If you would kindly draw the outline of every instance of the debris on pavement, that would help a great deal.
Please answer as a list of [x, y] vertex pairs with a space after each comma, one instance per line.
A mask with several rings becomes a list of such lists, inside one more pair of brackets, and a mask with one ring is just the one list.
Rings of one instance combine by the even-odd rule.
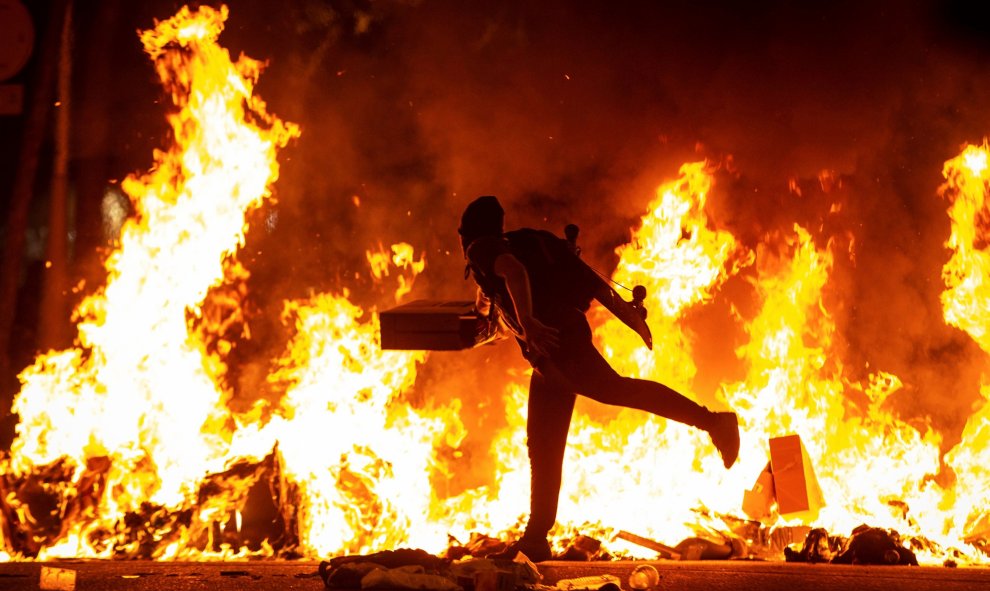
[[916, 554], [904, 545], [898, 533], [892, 530], [861, 525], [854, 529], [849, 538], [829, 535], [825, 529], [817, 528], [810, 531], [803, 546], [799, 552], [788, 547], [784, 550], [786, 562], [827, 562], [835, 564], [876, 565], [902, 565], [918, 566]]
[[680, 559], [680, 553], [674, 548], [663, 544], [654, 540], [622, 530], [617, 533], [615, 537], [622, 540], [650, 549], [659, 553], [661, 557], [676, 560]]
[[536, 567], [526, 556], [520, 553], [512, 560], [496, 560], [466, 556], [459, 560], [437, 557], [422, 550], [402, 549], [366, 555], [336, 557], [320, 563], [319, 575], [328, 589], [406, 589], [410, 590], [427, 589], [434, 591], [508, 591], [523, 587], [536, 588], [542, 577]]
[[562, 579], [557, 582], [555, 588], [561, 591], [619, 591], [621, 588], [621, 581], [618, 577], [611, 575], [606, 574], [602, 575], [589, 576], [569, 579]]

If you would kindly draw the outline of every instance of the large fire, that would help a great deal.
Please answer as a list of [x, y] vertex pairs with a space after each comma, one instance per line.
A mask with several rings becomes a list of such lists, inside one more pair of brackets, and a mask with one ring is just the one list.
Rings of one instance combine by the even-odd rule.
[[[0, 558], [121, 557], [192, 559], [274, 554], [317, 557], [413, 546], [437, 553], [477, 532], [496, 534], [515, 531], [527, 507], [528, 471], [525, 449], [525, 375], [502, 384], [507, 425], [492, 436], [493, 478], [485, 485], [445, 495], [434, 483], [451, 470], [466, 431], [455, 395], [432, 405], [408, 399], [426, 354], [380, 350], [377, 311], [356, 306], [345, 289], [284, 304], [283, 320], [293, 333], [267, 380], [280, 399], [238, 413], [230, 409], [226, 362], [247, 270], [235, 260], [246, 231], [246, 214], [267, 199], [278, 176], [277, 154], [300, 130], [270, 114], [253, 90], [261, 64], [243, 56], [234, 62], [217, 41], [228, 12], [204, 7], [180, 12], [140, 37], [177, 109], [168, 117], [175, 143], [156, 154], [150, 171], [123, 183], [136, 211], [106, 263], [107, 285], [78, 306], [76, 347], [40, 356], [20, 377], [18, 438], [0, 465]], [[628, 244], [618, 250], [617, 284], [647, 286], [654, 350], [644, 349], [635, 334], [595, 309], [596, 340], [619, 371], [658, 380], [692, 396], [697, 371], [684, 315], [709, 302], [730, 278], [744, 275], [760, 305], [750, 317], [735, 313], [749, 340], [736, 351], [747, 369], [743, 379], [721, 384], [718, 402], [739, 412], [743, 444], [738, 465], [726, 472], [706, 436], [632, 410], [613, 413], [591, 403], [580, 406], [570, 433], [558, 534], [577, 530], [599, 536], [621, 528], [671, 543], [703, 531], [727, 531], [740, 513], [741, 496], [767, 464], [769, 437], [800, 433], [827, 503], [820, 511], [788, 521], [776, 515], [765, 526], [802, 522], [845, 533], [862, 523], [895, 529], [914, 540], [926, 563], [955, 558], [982, 563], [990, 529], [990, 401], [972, 415], [955, 447], [943, 456], [939, 432], [901, 419], [884, 403], [902, 389], [899, 377], [878, 371], [861, 383], [849, 377], [832, 343], [836, 328], [826, 303], [834, 260], [833, 245], [818, 243], [798, 224], [787, 234], [770, 236], [753, 252], [713, 221], [705, 208], [716, 178], [705, 162], [684, 164], [677, 179], [660, 187]], [[989, 354], [990, 263], [987, 239], [988, 149], [972, 145], [946, 164], [942, 194], [949, 202], [951, 258], [944, 269], [944, 320], [968, 333]], [[367, 252], [372, 277], [398, 285], [384, 307], [405, 298], [427, 260], [407, 243]], [[258, 489], [267, 503], [269, 529], [253, 535], [250, 511], [258, 511]], [[609, 541], [612, 552], [642, 554], [642, 549]], [[209, 297], [226, 287], [227, 298]]]

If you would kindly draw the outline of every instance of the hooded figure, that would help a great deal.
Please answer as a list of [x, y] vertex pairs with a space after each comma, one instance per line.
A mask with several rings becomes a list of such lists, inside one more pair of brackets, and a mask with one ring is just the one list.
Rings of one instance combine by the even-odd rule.
[[652, 337], [642, 311], [623, 299], [575, 254], [574, 245], [545, 231], [524, 228], [504, 233], [504, 211], [496, 196], [482, 196], [470, 203], [463, 213], [458, 231], [469, 271], [478, 286], [478, 312], [496, 317], [513, 332], [525, 357], [533, 367], [530, 385], [527, 421], [527, 444], [531, 467], [530, 517], [523, 536], [495, 558], [513, 558], [520, 551], [536, 563], [552, 558], [547, 534], [555, 523], [567, 434], [577, 393], [587, 396], [598, 402], [646, 411], [708, 432], [727, 469], [737, 460], [739, 445], [738, 420], [734, 412], [713, 412], [666, 386], [656, 382], [620, 376], [593, 346], [591, 330], [584, 313], [593, 298], [640, 335], [646, 345], [652, 348]]
[[466, 251], [469, 246], [478, 238], [489, 236], [498, 236], [502, 234], [504, 222], [504, 210], [495, 196], [482, 196], [470, 203], [462, 214], [460, 225], [458, 232], [461, 238], [462, 249]]

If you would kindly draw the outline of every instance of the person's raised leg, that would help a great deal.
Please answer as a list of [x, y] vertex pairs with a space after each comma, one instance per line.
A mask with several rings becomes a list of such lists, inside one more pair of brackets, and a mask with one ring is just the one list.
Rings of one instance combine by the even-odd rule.
[[709, 433], [727, 468], [732, 467], [738, 456], [739, 444], [738, 421], [734, 412], [713, 412], [669, 387], [657, 382], [620, 376], [608, 363], [588, 338], [569, 344], [565, 354], [554, 359], [547, 373], [558, 372], [560, 380], [566, 380], [576, 392], [603, 403], [641, 410], [704, 430]]

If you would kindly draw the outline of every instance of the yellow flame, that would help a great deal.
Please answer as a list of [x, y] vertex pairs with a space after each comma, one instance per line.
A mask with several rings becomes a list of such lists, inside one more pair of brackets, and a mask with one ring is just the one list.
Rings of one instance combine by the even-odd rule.
[[347, 300], [344, 296], [318, 295], [308, 301], [287, 303], [285, 317], [296, 325], [296, 334], [272, 379], [290, 383], [276, 418], [265, 429], [278, 444], [288, 477], [299, 486], [300, 535], [305, 548], [318, 554], [335, 551], [364, 552], [405, 543], [412, 516], [422, 515], [429, 506], [429, 464], [435, 436], [444, 431], [436, 421], [416, 414], [399, 397], [415, 378], [415, 364], [425, 357], [424, 353], [382, 352], [377, 346], [377, 316], [361, 322], [365, 313]]
[[[742, 446], [739, 463], [729, 473], [721, 469], [705, 435], [627, 410], [603, 422], [580, 414], [571, 429], [568, 456], [568, 478], [561, 504], [562, 521], [572, 525], [588, 519], [613, 528], [634, 529], [671, 544], [711, 525], [716, 530], [727, 530], [708, 521], [711, 512], [738, 515], [742, 491], [750, 487], [769, 457], [767, 443], [770, 437], [800, 433], [827, 502], [820, 512], [798, 516], [811, 524], [845, 534], [861, 523], [890, 528], [940, 544], [919, 554], [930, 562], [943, 559], [948, 548], [967, 548], [953, 517], [944, 510], [946, 493], [935, 481], [940, 469], [940, 436], [922, 424], [921, 429], [898, 418], [884, 404], [902, 388], [898, 377], [880, 371], [863, 384], [850, 382], [832, 346], [835, 325], [823, 301], [833, 263], [831, 248], [819, 250], [807, 230], [795, 225], [793, 236], [769, 236], [756, 252], [754, 286], [762, 307], [746, 326], [750, 341], [737, 351], [749, 369], [743, 382], [722, 384], [721, 398], [741, 416]], [[716, 279], [698, 282], [693, 298], [675, 296], [685, 293], [663, 275], [682, 273], [677, 249], [692, 236], [704, 236], [696, 227], [680, 230], [675, 238], [669, 226], [658, 225], [655, 235], [668, 237], [665, 243], [640, 230], [632, 244], [664, 243], [666, 250], [640, 249], [649, 257], [667, 263], [643, 274], [644, 262], [632, 257], [633, 282], [650, 285], [654, 308], [674, 313], [688, 303], [704, 302], [727, 275], [740, 269], [726, 262], [754, 260], [749, 254], [723, 255], [733, 250], [731, 238], [709, 241], [693, 260], [707, 261], [721, 275], [687, 274]], [[608, 332], [608, 321], [596, 332], [617, 368], [632, 357], [631, 372], [667, 383], [691, 395], [692, 358], [663, 350], [674, 370], [651, 361], [630, 331]], [[655, 313], [650, 320], [654, 332], [673, 332], [675, 347], [688, 348], [676, 315], [658, 320]], [[680, 198], [702, 204], [707, 187], [682, 180]], [[623, 267], [637, 250], [625, 250], [615, 277], [630, 280]], [[644, 513], [657, 499], [663, 499], [662, 508]], [[669, 191], [661, 191], [666, 203], [676, 202]], [[680, 308], [663, 302], [686, 302]]]
[[620, 261], [612, 279], [623, 286], [643, 285], [647, 289], [646, 307], [649, 311], [648, 322], [654, 337], [653, 351], [645, 349], [634, 335], [615, 318], [606, 318], [595, 333], [605, 355], [620, 372], [658, 380], [682, 391], [689, 389], [696, 370], [687, 337], [677, 325], [678, 318], [690, 307], [710, 300], [712, 295], [725, 280], [752, 261], [752, 254], [740, 247], [733, 236], [725, 230], [711, 229], [705, 208], [714, 177], [704, 161], [682, 165], [678, 179], [658, 188], [656, 197], [649, 205], [640, 228], [636, 230], [630, 243], [617, 249]]
[[952, 234], [945, 245], [954, 252], [942, 271], [947, 290], [941, 295], [946, 322], [967, 332], [986, 351], [990, 352], [990, 325], [986, 320], [990, 311], [990, 283], [987, 279], [990, 268], [990, 251], [985, 247], [987, 215], [986, 204], [988, 180], [984, 176], [987, 160], [987, 148], [970, 145], [956, 158], [947, 162], [943, 171], [946, 181], [941, 194], [952, 202], [948, 214], [952, 225]]
[[23, 385], [13, 408], [21, 416], [10, 464], [17, 475], [66, 457], [80, 475], [91, 458], [107, 456], [113, 459], [99, 513], [110, 520], [147, 502], [173, 506], [186, 500], [206, 473], [222, 469], [230, 435], [223, 401], [226, 395], [215, 382], [217, 363], [190, 332], [186, 312], [197, 312], [209, 290], [224, 279], [224, 263], [244, 241], [244, 214], [270, 195], [268, 187], [279, 175], [274, 153], [299, 131], [267, 113], [264, 103], [252, 94], [260, 63], [243, 57], [234, 63], [216, 41], [228, 12], [204, 7], [195, 12], [185, 9], [140, 36], [178, 110], [168, 116], [175, 144], [165, 151], [156, 151], [150, 173], [129, 177], [123, 184], [137, 215], [123, 227], [119, 247], [106, 262], [108, 277], [105, 289], [87, 298], [78, 308], [78, 348], [47, 354], [20, 375]]
[[[636, 411], [625, 410], [603, 422], [594, 418], [601, 410], [589, 403], [589, 414], [577, 413], [569, 435], [565, 489], [561, 501], [561, 521], [574, 527], [588, 521], [613, 529], [626, 529], [667, 541], [691, 536], [702, 519], [696, 510], [705, 507], [732, 512], [738, 505], [737, 490], [726, 484], [726, 474], [706, 434]], [[642, 285], [647, 289], [648, 322], [655, 338], [653, 350], [647, 350], [636, 335], [615, 319], [608, 318], [594, 329], [604, 355], [621, 374], [660, 381], [690, 396], [695, 372], [691, 339], [679, 324], [682, 315], [692, 307], [710, 301], [713, 294], [727, 279], [752, 262], [752, 255], [726, 231], [713, 228], [704, 207], [713, 185], [713, 172], [704, 161], [682, 165], [678, 179], [660, 186], [631, 242], [617, 250], [620, 260], [612, 279], [623, 286]], [[636, 553], [632, 548], [619, 544], [620, 548]]]
[[[990, 179], [987, 174], [988, 147], [985, 141], [982, 146], [967, 145], [960, 155], [946, 162], [943, 171], [946, 181], [940, 189], [941, 195], [951, 203], [948, 213], [951, 224], [951, 234], [946, 244], [953, 254], [943, 268], [943, 279], [947, 288], [942, 295], [943, 312], [946, 322], [963, 330], [986, 352], [990, 352], [990, 308], [987, 303], [990, 292], [990, 248], [986, 247], [990, 236], [988, 204], [990, 193]], [[990, 539], [990, 415], [990, 384], [985, 383], [981, 390], [983, 401], [981, 407], [968, 419], [959, 442], [946, 456], [945, 460], [956, 476], [952, 507], [954, 518], [954, 533], [974, 539]]]
[[[372, 276], [379, 281], [389, 275], [389, 270], [391, 266], [410, 273], [413, 279], [425, 269], [425, 256], [415, 259], [413, 246], [403, 241], [392, 245], [389, 252], [380, 247], [379, 251], [366, 251], [366, 257], [371, 268]], [[406, 275], [398, 275], [398, 286], [395, 293], [395, 301], [400, 302], [412, 289], [412, 281], [406, 279]]]

